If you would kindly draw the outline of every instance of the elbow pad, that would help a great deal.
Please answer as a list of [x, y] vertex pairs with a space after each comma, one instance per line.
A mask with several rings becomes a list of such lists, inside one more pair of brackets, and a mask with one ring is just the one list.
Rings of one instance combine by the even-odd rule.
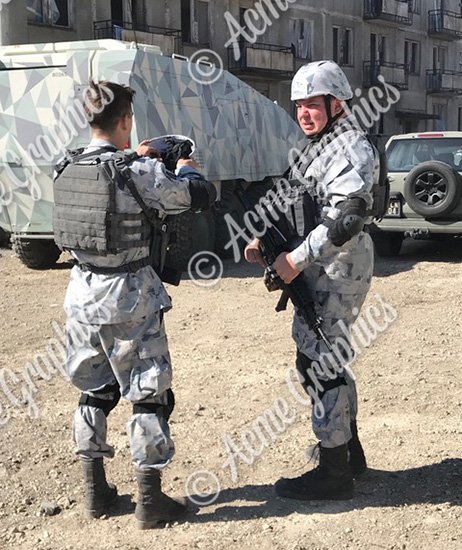
[[213, 204], [217, 197], [217, 193], [214, 184], [204, 179], [189, 180], [189, 190], [191, 198], [191, 209], [199, 211], [209, 209]]
[[334, 245], [340, 247], [356, 235], [362, 231], [365, 223], [366, 215], [366, 202], [360, 198], [349, 198], [337, 205], [337, 209], [340, 211], [340, 215], [335, 219], [327, 217], [323, 220], [323, 224], [328, 228], [328, 237]]

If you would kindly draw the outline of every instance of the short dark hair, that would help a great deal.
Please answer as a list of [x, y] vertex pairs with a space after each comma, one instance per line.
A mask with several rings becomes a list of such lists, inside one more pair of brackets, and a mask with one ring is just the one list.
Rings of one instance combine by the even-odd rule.
[[133, 89], [127, 86], [108, 81], [95, 82], [91, 80], [84, 93], [84, 109], [91, 127], [96, 128], [108, 132], [114, 131], [120, 119], [126, 115], [131, 114], [132, 110], [132, 103], [135, 92]]

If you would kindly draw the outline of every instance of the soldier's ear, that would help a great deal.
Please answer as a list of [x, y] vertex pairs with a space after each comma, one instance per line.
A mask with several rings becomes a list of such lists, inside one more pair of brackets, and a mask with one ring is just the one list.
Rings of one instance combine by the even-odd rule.
[[332, 104], [331, 109], [332, 107], [332, 114], [335, 115], [339, 113], [343, 110], [343, 102], [340, 100], [336, 98], [334, 98]]

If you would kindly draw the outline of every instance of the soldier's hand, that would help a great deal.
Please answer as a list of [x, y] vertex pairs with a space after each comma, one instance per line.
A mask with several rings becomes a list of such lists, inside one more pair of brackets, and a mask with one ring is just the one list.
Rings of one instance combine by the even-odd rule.
[[160, 155], [158, 151], [150, 145], [150, 140], [146, 139], [141, 142], [135, 150], [138, 155], [143, 156], [147, 156], [151, 158], [156, 158], [160, 159]]
[[287, 284], [291, 282], [300, 274], [300, 270], [297, 269], [291, 258], [290, 253], [282, 252], [276, 259], [272, 266], [275, 270], [281, 279]]
[[184, 166], [189, 166], [197, 170], [200, 170], [200, 167], [196, 160], [192, 158], [189, 158], [185, 159], [178, 159], [176, 166], [178, 168], [180, 168]]
[[259, 239], [254, 239], [247, 245], [244, 251], [244, 256], [247, 262], [252, 263], [257, 263], [265, 268], [266, 264], [263, 258], [259, 247], [260, 243]]

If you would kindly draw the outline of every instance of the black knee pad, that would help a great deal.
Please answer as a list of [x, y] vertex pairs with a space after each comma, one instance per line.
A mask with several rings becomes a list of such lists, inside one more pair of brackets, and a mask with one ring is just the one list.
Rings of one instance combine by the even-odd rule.
[[101, 390], [92, 393], [97, 394], [112, 394], [112, 399], [102, 399], [98, 397], [82, 393], [79, 401], [79, 405], [85, 405], [95, 407], [101, 409], [107, 417], [112, 410], [116, 407], [120, 399], [121, 395], [119, 386], [117, 384], [110, 386], [106, 386]]
[[175, 404], [174, 391], [170, 388], [166, 391], [167, 397], [167, 404], [151, 403], [142, 403], [142, 402], [133, 404], [133, 414], [155, 414], [164, 418], [168, 421], [174, 409]]
[[[302, 353], [297, 350], [296, 363], [296, 369], [302, 378], [301, 384], [307, 394], [310, 395], [309, 388], [311, 388], [316, 392], [319, 399], [322, 399], [325, 393], [330, 390], [338, 387], [342, 385], [347, 385], [346, 379], [342, 376], [337, 376], [336, 378], [325, 381], [321, 380], [316, 376], [317, 370], [312, 365], [314, 361]], [[315, 387], [315, 383], [312, 378], [308, 374], [309, 369], [313, 373], [316, 380], [322, 387], [322, 391]]]

